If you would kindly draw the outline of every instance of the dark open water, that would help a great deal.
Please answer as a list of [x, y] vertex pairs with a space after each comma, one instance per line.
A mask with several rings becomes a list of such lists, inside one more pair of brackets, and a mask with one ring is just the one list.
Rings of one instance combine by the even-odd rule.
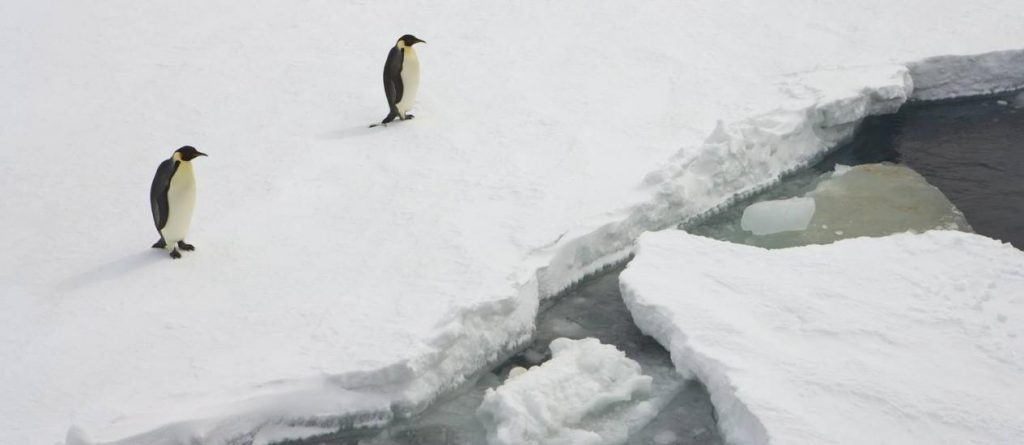
[[[940, 190], [959, 208], [977, 233], [1011, 243], [1019, 249], [1024, 249], [1024, 108], [1014, 107], [1016, 93], [988, 97], [904, 106], [898, 114], [872, 117], [866, 120], [854, 141], [838, 150], [815, 168], [824, 171], [831, 170], [835, 163], [850, 165], [888, 161], [905, 164], [919, 173]], [[1024, 107], [1024, 97], [1020, 97], [1016, 106]]]

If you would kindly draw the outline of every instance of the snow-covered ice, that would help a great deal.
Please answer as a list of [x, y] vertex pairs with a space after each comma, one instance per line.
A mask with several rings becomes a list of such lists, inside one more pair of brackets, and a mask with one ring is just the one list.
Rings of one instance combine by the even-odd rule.
[[915, 88], [912, 100], [929, 100], [948, 99], [968, 95], [980, 95], [1013, 90], [1021, 86], [1012, 87], [1019, 75], [1019, 69], [1006, 69], [1008, 67], [1024, 65], [1024, 53], [1013, 51], [998, 51], [974, 55], [938, 55], [909, 63], [908, 67], [915, 82]]
[[1021, 443], [1024, 439], [1024, 361], [1024, 329], [1024, 252], [997, 241], [964, 232], [942, 231], [845, 240], [830, 244], [771, 250], [719, 241], [674, 230], [644, 234], [638, 241], [637, 255], [620, 277], [623, 296], [639, 327], [668, 348], [677, 367], [705, 383], [719, 415], [719, 425], [727, 442], [739, 444], [972, 443]]
[[550, 348], [553, 357], [543, 364], [512, 376], [497, 388], [488, 390], [477, 413], [488, 430], [488, 442], [492, 444], [539, 444], [592, 445], [625, 443], [630, 430], [643, 426], [646, 422], [632, 422], [633, 417], [648, 420], [657, 413], [657, 407], [645, 402], [651, 391], [652, 377], [643, 375], [639, 364], [611, 345], [604, 344], [593, 338], [574, 340], [561, 338], [551, 341]]
[[[552, 295], [589, 273], [628, 255], [638, 234], [699, 215], [770, 184], [846, 138], [864, 115], [893, 111], [909, 98], [948, 97], [1024, 86], [1020, 58], [1024, 15], [1016, 0], [995, 0], [934, 6], [932, 1], [775, 1], [596, 3], [588, 1], [501, 3], [276, 1], [245, 4], [188, 0], [82, 2], [18, 0], [0, 3], [0, 191], [0, 299], [0, 443], [53, 443], [62, 439], [164, 443], [222, 443], [343, 426], [377, 424], [414, 412], [529, 338], [540, 298]], [[187, 143], [211, 155], [197, 166], [198, 198], [191, 238], [198, 251], [176, 262], [147, 247], [156, 239], [146, 198], [154, 168], [174, 149]], [[379, 78], [387, 48], [408, 31], [428, 41], [419, 52], [423, 77], [414, 121], [372, 130], [364, 128], [387, 113]]]

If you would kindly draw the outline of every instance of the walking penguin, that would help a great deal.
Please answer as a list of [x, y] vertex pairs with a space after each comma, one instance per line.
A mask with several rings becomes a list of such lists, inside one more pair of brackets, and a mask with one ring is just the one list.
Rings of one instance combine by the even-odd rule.
[[193, 168], [191, 161], [200, 156], [207, 156], [191, 146], [183, 146], [175, 151], [170, 158], [165, 160], [159, 165], [152, 183], [150, 195], [154, 223], [161, 237], [152, 247], [169, 250], [172, 258], [177, 259], [182, 257], [178, 250], [191, 251], [195, 248], [184, 241], [189, 228], [195, 201], [196, 186]]
[[407, 113], [413, 106], [417, 93], [419, 81], [419, 61], [413, 45], [425, 42], [412, 35], [407, 34], [398, 39], [394, 47], [390, 50], [384, 67], [383, 76], [384, 87], [390, 111], [380, 124], [371, 125], [371, 127], [386, 124], [392, 121], [397, 117], [401, 120], [412, 119], [413, 115]]

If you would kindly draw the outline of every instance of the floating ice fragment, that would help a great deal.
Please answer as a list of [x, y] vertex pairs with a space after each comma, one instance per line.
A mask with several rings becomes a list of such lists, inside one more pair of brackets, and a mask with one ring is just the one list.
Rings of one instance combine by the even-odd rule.
[[805, 230], [810, 222], [815, 212], [815, 202], [813, 198], [800, 197], [782, 200], [764, 201], [752, 204], [745, 209], [741, 221], [741, 226], [743, 230], [752, 232], [756, 235], [766, 235], [784, 232]]
[[613, 346], [600, 343], [597, 339], [589, 338], [578, 340], [560, 338], [551, 342], [552, 359], [543, 364], [518, 373], [496, 389], [488, 389], [478, 410], [478, 416], [487, 429], [488, 443], [493, 444], [599, 444], [622, 443], [628, 438], [628, 425], [607, 416], [613, 416], [627, 406], [643, 409], [651, 390], [652, 378], [641, 374], [641, 366]]

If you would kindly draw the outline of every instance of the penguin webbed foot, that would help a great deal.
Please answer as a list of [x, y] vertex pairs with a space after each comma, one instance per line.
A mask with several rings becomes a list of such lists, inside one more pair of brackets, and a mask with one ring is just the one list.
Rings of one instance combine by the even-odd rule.
[[397, 118], [397, 119], [401, 121], [413, 119], [415, 116], [410, 114], [402, 115], [396, 111], [392, 111], [379, 123], [369, 125], [369, 128], [374, 128], [380, 126], [386, 126]]
[[173, 249], [169, 254], [172, 259], [180, 259], [182, 255], [179, 253], [177, 249]]
[[395, 112], [397, 111], [392, 111], [383, 119], [379, 125], [385, 125], [393, 121], [396, 117], [400, 117], [399, 113]]
[[195, 249], [194, 245], [188, 244], [186, 243], [182, 240], [177, 243], [178, 248], [184, 251], [194, 251]]
[[155, 243], [150, 247], [155, 248], [159, 248], [161, 249], [166, 247], [165, 239], [161, 238]]

